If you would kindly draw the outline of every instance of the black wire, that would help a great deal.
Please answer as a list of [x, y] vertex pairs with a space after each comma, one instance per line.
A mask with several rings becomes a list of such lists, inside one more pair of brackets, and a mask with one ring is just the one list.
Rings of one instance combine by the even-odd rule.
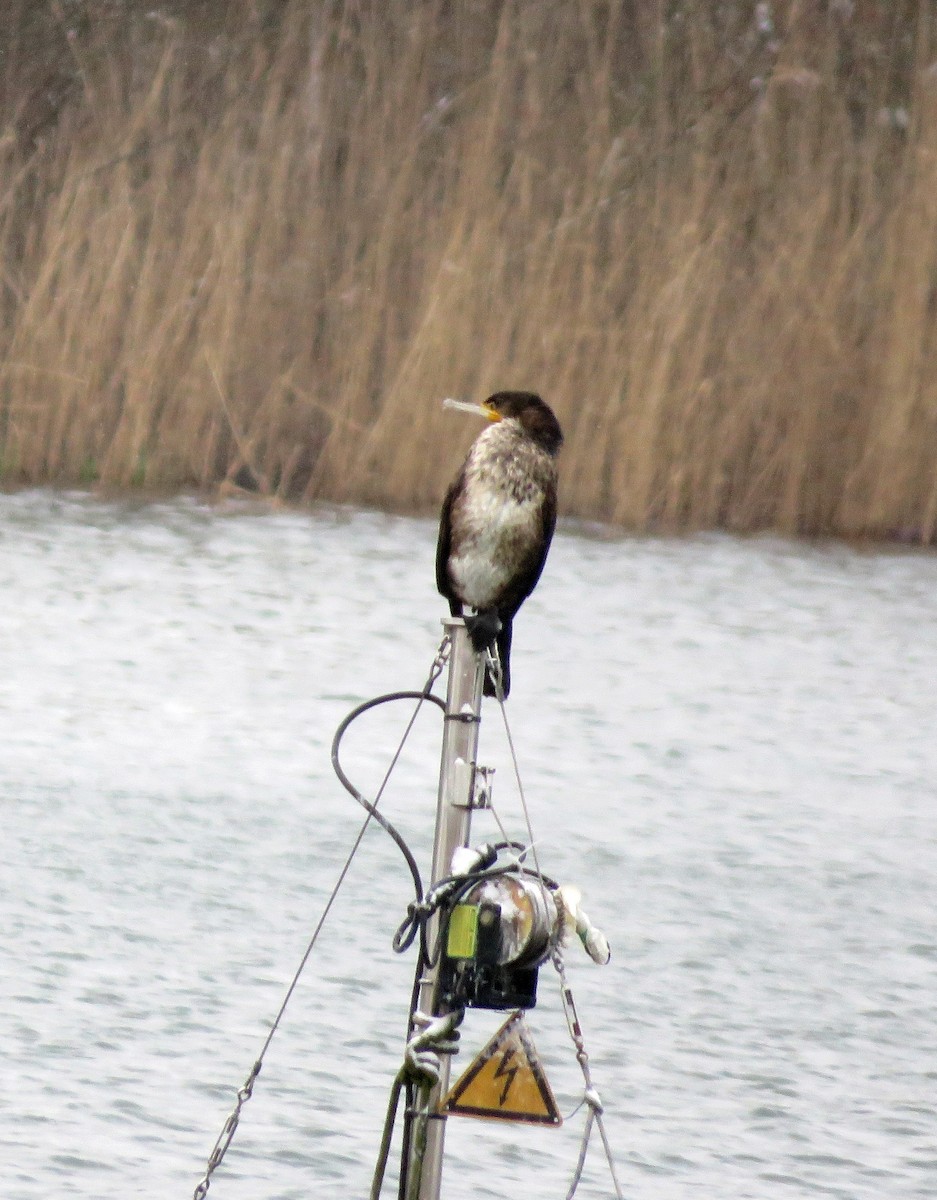
[[342, 768], [339, 757], [339, 749], [343, 736], [353, 721], [371, 709], [383, 704], [407, 699], [433, 702], [445, 712], [446, 705], [440, 698], [425, 691], [397, 691], [376, 697], [357, 706], [340, 723], [333, 738], [331, 753], [332, 766], [339, 780], [349, 793], [389, 835], [397, 845], [404, 857], [412, 877], [417, 903], [423, 899], [423, 883], [415, 858], [405, 840], [392, 823], [379, 812], [377, 806], [367, 799], [355, 786]]

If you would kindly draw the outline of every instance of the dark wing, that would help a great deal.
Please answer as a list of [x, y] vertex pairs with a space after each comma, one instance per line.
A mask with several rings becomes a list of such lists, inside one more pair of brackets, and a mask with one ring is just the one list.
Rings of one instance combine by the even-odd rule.
[[[545, 494], [541, 515], [542, 538], [537, 557], [532, 563], [529, 570], [516, 581], [509, 598], [497, 609], [503, 625], [497, 639], [502, 672], [503, 698], [508, 698], [511, 684], [510, 655], [511, 651], [513, 618], [524, 601], [534, 589], [542, 573], [554, 532], [556, 521], [556, 488], [548, 488]], [[496, 694], [493, 682], [486, 673], [485, 695], [492, 696]]]
[[440, 517], [436, 557], [436, 579], [438, 591], [448, 600], [451, 614], [455, 616], [461, 615], [462, 606], [453, 591], [448, 572], [448, 563], [451, 540], [451, 511], [454, 497], [461, 481], [457, 479], [447, 492], [443, 502]]
[[531, 594], [539, 580], [545, 564], [555, 528], [557, 509], [557, 497], [555, 487], [548, 487], [545, 492], [541, 512], [541, 526], [542, 536], [537, 551], [537, 557], [531, 561], [529, 568], [515, 581], [505, 602], [498, 606], [502, 617], [513, 617], [527, 597]]

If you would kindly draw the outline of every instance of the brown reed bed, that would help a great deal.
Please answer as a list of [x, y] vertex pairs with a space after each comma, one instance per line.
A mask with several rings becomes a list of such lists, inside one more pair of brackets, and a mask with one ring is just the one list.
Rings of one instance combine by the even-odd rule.
[[937, 43], [930, 3], [875, 0], [770, 3], [494, 2], [175, 3], [151, 16], [128, 1], [33, 6], [24, 0], [0, 19], [8, 48], [0, 81], [0, 483], [249, 490], [297, 503], [323, 498], [415, 510], [433, 508], [473, 431], [439, 407], [442, 395], [482, 396], [503, 386], [537, 388], [555, 406], [565, 429], [563, 512], [638, 529], [731, 528], [935, 540], [937, 529]]

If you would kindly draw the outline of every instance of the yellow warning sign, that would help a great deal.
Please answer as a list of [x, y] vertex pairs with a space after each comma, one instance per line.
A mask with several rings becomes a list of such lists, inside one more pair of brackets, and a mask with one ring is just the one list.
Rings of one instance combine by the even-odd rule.
[[562, 1121], [554, 1096], [540, 1064], [534, 1045], [521, 1012], [516, 1012], [499, 1030], [455, 1084], [443, 1104], [443, 1110], [451, 1114], [529, 1123], [560, 1125]]

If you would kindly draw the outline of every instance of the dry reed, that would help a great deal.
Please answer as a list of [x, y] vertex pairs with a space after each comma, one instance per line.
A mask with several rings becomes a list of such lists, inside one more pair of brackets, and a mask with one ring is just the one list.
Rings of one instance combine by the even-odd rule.
[[[0, 483], [93, 483], [110, 488], [243, 488], [298, 502], [324, 498], [419, 510], [435, 506], [472, 430], [440, 409], [439, 398], [518, 386], [542, 391], [565, 427], [563, 511], [643, 530], [718, 527], [934, 540], [937, 535], [937, 56], [930, 4], [875, 0], [769, 3], [481, 0], [185, 5], [154, 19], [125, 4], [72, 3], [31, 25], [26, 0], [1, 27], [9, 48], [0, 89]], [[14, 38], [33, 38], [31, 55], [17, 58]]]

